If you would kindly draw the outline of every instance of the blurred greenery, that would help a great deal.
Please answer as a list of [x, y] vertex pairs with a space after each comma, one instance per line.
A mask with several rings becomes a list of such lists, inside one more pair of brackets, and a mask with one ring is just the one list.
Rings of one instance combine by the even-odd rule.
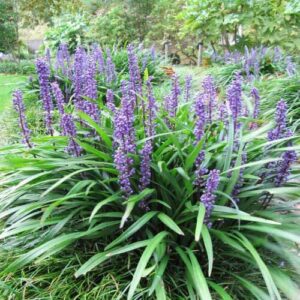
[[4, 52], [4, 53], [13, 51], [16, 48], [18, 39], [17, 24], [18, 20], [17, 19], [17, 15], [15, 12], [13, 2], [12, 0], [0, 0], [0, 52]]

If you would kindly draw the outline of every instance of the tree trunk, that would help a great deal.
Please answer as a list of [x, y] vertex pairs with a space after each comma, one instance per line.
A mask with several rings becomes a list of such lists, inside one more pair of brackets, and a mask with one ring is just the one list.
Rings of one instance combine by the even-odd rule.
[[198, 54], [197, 65], [198, 67], [202, 66], [203, 58], [203, 52], [204, 48], [203, 46], [203, 42], [200, 42], [198, 45]]

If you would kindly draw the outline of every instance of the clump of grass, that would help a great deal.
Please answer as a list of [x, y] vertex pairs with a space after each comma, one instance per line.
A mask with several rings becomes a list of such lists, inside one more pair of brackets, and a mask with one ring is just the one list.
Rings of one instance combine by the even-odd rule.
[[[67, 99], [61, 119], [68, 113], [77, 129], [66, 135], [66, 126], [58, 118], [53, 118], [54, 135], [42, 133], [31, 137], [34, 147], [27, 148], [20, 144], [4, 147], [0, 153], [0, 170], [3, 176], [0, 182], [0, 219], [3, 225], [0, 232], [3, 247], [12, 253], [17, 250], [17, 258], [12, 257], [2, 263], [1, 277], [8, 296], [15, 288], [17, 293], [27, 293], [27, 298], [48, 293], [56, 299], [64, 295], [65, 299], [97, 297], [101, 299], [213, 299], [278, 299], [295, 296], [298, 292], [296, 281], [299, 275], [299, 257], [290, 251], [299, 242], [299, 217], [291, 210], [300, 195], [299, 185], [288, 178], [299, 179], [299, 168], [292, 163], [299, 150], [293, 143], [300, 141], [298, 137], [290, 136], [285, 119], [285, 105], [282, 101], [277, 109], [282, 109], [278, 137], [270, 140], [268, 133], [279, 124], [265, 122], [252, 131], [251, 126], [256, 120], [244, 113], [245, 105], [241, 91], [241, 78], [236, 76], [228, 91], [228, 112], [220, 119], [221, 103], [216, 102], [216, 91], [211, 78], [206, 79], [204, 89], [197, 98], [184, 101], [179, 92], [179, 82], [176, 76], [172, 78], [171, 90], [158, 89], [155, 101], [147, 75], [136, 80], [138, 67], [134, 56], [135, 77], [129, 76], [130, 83], [122, 86], [122, 93], [116, 88], [115, 107], [111, 108], [102, 89], [98, 90], [97, 99], [83, 98], [101, 110], [101, 118], [95, 120], [89, 111], [84, 112], [73, 103], [73, 94]], [[81, 147], [81, 154], [69, 151], [70, 141]], [[130, 89], [138, 84], [145, 91], [137, 96]], [[147, 173], [149, 181], [141, 188]], [[277, 176], [280, 172], [284, 175], [280, 183]], [[155, 113], [148, 106], [154, 102]], [[64, 79], [73, 88], [74, 82]], [[13, 281], [7, 282], [12, 275]]]

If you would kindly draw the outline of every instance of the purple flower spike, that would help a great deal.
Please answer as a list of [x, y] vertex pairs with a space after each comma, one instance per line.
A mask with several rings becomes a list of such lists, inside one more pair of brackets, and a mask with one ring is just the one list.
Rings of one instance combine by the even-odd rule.
[[207, 107], [208, 121], [210, 123], [212, 122], [212, 118], [213, 110], [215, 109], [216, 105], [216, 100], [217, 92], [214, 84], [213, 79], [211, 76], [207, 76], [203, 81], [202, 85], [203, 89], [203, 93]]
[[229, 102], [229, 105], [234, 123], [234, 126], [235, 132], [238, 128], [238, 117], [241, 116], [242, 110], [242, 83], [241, 76], [240, 74], [236, 74], [236, 76], [227, 90], [227, 98]]
[[77, 134], [75, 125], [73, 120], [72, 115], [68, 114], [64, 114], [61, 119], [61, 123], [60, 124], [62, 131], [62, 133], [63, 135], [68, 137], [69, 139], [69, 143], [66, 149], [67, 152], [75, 156], [80, 156], [81, 150], [80, 146], [76, 143], [75, 139]]
[[181, 93], [179, 85], [178, 76], [176, 75], [175, 74], [172, 78], [172, 88], [171, 93], [170, 95], [165, 97], [165, 107], [167, 111], [170, 118], [174, 118], [176, 115], [179, 101], [179, 97]]
[[194, 110], [195, 110], [196, 121], [194, 130], [194, 134], [196, 139], [196, 143], [198, 143], [202, 138], [204, 134], [204, 130], [206, 123], [206, 117], [204, 101], [204, 95], [202, 94], [200, 94], [197, 98], [195, 102]]
[[222, 103], [219, 107], [219, 117], [221, 121], [226, 122], [227, 122], [228, 116], [228, 111], [227, 107], [225, 103]]
[[151, 168], [150, 170], [151, 157], [153, 149], [152, 143], [151, 140], [147, 140], [144, 145], [141, 151], [140, 150], [140, 155], [142, 159], [141, 162], [141, 172], [142, 176], [140, 179], [139, 189], [142, 190], [146, 188], [150, 183], [151, 177]]
[[[253, 119], [257, 119], [259, 115], [260, 109], [260, 96], [258, 91], [254, 86], [251, 91], [251, 95], [254, 100], [253, 118]], [[257, 127], [257, 123], [253, 122], [250, 126], [250, 129], [256, 129]]]
[[285, 101], [284, 100], [280, 100], [277, 104], [276, 108], [275, 119], [276, 127], [268, 133], [268, 137], [269, 141], [273, 141], [278, 139], [285, 138], [287, 133], [286, 123], [287, 113], [287, 105]]
[[120, 187], [126, 197], [127, 197], [133, 193], [133, 190], [131, 186], [130, 181], [131, 176], [135, 173], [135, 169], [133, 167], [134, 160], [130, 155], [136, 152], [136, 147], [135, 141], [134, 118], [134, 104], [133, 106], [134, 99], [132, 94], [130, 90], [131, 88], [130, 83], [123, 81], [121, 84], [122, 95], [121, 102], [121, 107], [115, 112], [114, 117], [114, 146], [116, 149], [114, 156], [114, 161], [117, 169], [119, 173], [119, 181]]
[[84, 90], [83, 92], [84, 96], [94, 100], [96, 100], [98, 96], [97, 86], [97, 82], [95, 77], [96, 75], [96, 66], [92, 56], [89, 56], [87, 60], [87, 69], [86, 67], [85, 73], [84, 80], [85, 78], [84, 86]]
[[116, 110], [116, 108], [114, 102], [114, 94], [112, 90], [108, 89], [106, 93], [106, 104], [108, 109], [114, 113]]
[[121, 189], [125, 196], [125, 197], [129, 197], [133, 192], [133, 190], [131, 186], [130, 179], [134, 174], [135, 172], [134, 168], [132, 168], [133, 163], [133, 159], [129, 157], [122, 147], [119, 147], [115, 152], [114, 157], [114, 161], [117, 169], [119, 173], [119, 184]]
[[[152, 89], [151, 80], [151, 76], [147, 81], [147, 96], [148, 102], [147, 104], [144, 119], [145, 117], [145, 124], [146, 128], [145, 129], [146, 136], [152, 139], [150, 139], [146, 141], [140, 153], [141, 159], [141, 171], [142, 177], [140, 178], [140, 182], [139, 186], [140, 190], [145, 189], [150, 183], [151, 175], [151, 171], [150, 167], [152, 151], [153, 151], [152, 137], [155, 135], [155, 122], [154, 122], [156, 115], [156, 101], [153, 94]], [[145, 208], [147, 207], [146, 203], [142, 202], [141, 206]]]
[[92, 50], [92, 54], [95, 62], [97, 66], [97, 71], [98, 69], [99, 74], [105, 74], [105, 63], [103, 55], [103, 51], [102, 51], [101, 47], [100, 47], [96, 44], [94, 44]]
[[145, 119], [146, 119], [145, 123], [146, 127], [146, 135], [147, 137], [151, 137], [155, 135], [155, 122], [157, 106], [156, 105], [156, 100], [153, 94], [151, 80], [152, 80], [151, 76], [147, 81], [146, 83], [147, 87], [147, 98], [148, 102], [146, 108], [146, 114]]
[[208, 172], [207, 168], [203, 167], [202, 166], [203, 161], [204, 163], [205, 157], [205, 151], [201, 150], [203, 151], [200, 151], [197, 158], [196, 157], [195, 166], [196, 167], [195, 174], [195, 179], [193, 183], [193, 184], [198, 187], [201, 188], [203, 184], [203, 176]]
[[43, 103], [45, 118], [45, 122], [46, 128], [49, 134], [53, 136], [52, 119], [52, 115], [53, 105], [51, 97], [49, 78], [50, 76], [50, 71], [49, 66], [46, 61], [45, 59], [41, 58], [36, 60], [36, 67], [39, 80], [40, 90], [40, 96]]
[[191, 75], [187, 75], [185, 79], [185, 85], [184, 98], [185, 102], [188, 102], [190, 99], [191, 95], [192, 81], [192, 77]]
[[115, 69], [115, 65], [114, 65], [110, 50], [108, 47], [106, 50], [107, 57], [106, 64], [106, 80], [108, 83], [112, 83], [112, 82], [116, 81], [117, 78]]
[[54, 83], [51, 83], [52, 92], [56, 101], [56, 102], [58, 109], [60, 115], [62, 116], [64, 113], [64, 106], [65, 102], [64, 100], [64, 96], [60, 88], [58, 83], [56, 82], [52, 82]]
[[204, 205], [206, 209], [205, 216], [205, 223], [209, 226], [211, 226], [211, 222], [209, 221], [213, 208], [216, 198], [215, 193], [219, 184], [220, 178], [219, 174], [220, 174], [219, 170], [215, 169], [214, 169], [209, 173], [204, 192], [200, 199], [201, 201]]
[[23, 101], [23, 96], [21, 91], [20, 90], [16, 90], [13, 94], [13, 104], [15, 109], [19, 116], [19, 125], [22, 132], [23, 138], [23, 143], [28, 145], [27, 146], [30, 148], [32, 148], [32, 144], [30, 141], [30, 134], [31, 132], [28, 127], [25, 115], [25, 107]]
[[71, 73], [70, 72], [70, 55], [69, 53], [67, 44], [63, 43], [61, 44], [60, 45], [58, 51], [57, 50], [55, 69], [56, 67], [56, 72], [61, 71], [61, 73], [65, 76], [70, 77]]
[[79, 110], [80, 110], [89, 116], [97, 123], [99, 123], [100, 119], [100, 112], [98, 107], [96, 103], [92, 103], [88, 101], [84, 100], [82, 100], [79, 105]]
[[289, 150], [285, 152], [284, 152], [282, 156], [282, 160], [278, 163], [277, 173], [275, 179], [275, 186], [279, 187], [287, 181], [290, 174], [290, 168], [293, 163], [297, 161], [297, 155], [295, 151], [293, 150]]
[[86, 66], [86, 53], [83, 47], [78, 47], [76, 50], [74, 58], [74, 72], [73, 76], [74, 94], [74, 100], [76, 108], [78, 109], [78, 104], [82, 99], [84, 85], [85, 79], [84, 81], [84, 77]]
[[293, 62], [291, 56], [287, 56], [286, 59], [286, 71], [289, 77], [291, 77], [296, 74], [296, 66]]
[[276, 46], [274, 49], [274, 54], [273, 61], [274, 63], [278, 63], [282, 58], [282, 53], [280, 49], [280, 47]]
[[134, 92], [138, 95], [142, 95], [142, 81], [140, 73], [140, 71], [138, 63], [138, 58], [135, 52], [134, 46], [131, 44], [129, 44], [127, 48], [128, 56], [128, 65], [129, 71], [130, 81], [133, 85], [134, 89]]

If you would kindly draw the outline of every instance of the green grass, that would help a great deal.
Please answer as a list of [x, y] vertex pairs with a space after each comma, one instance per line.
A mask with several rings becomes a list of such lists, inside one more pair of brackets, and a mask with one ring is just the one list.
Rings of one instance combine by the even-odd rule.
[[26, 80], [28, 76], [20, 75], [12, 75], [0, 74], [0, 113], [1, 113], [10, 105], [11, 101], [11, 94], [14, 89], [20, 85]]

